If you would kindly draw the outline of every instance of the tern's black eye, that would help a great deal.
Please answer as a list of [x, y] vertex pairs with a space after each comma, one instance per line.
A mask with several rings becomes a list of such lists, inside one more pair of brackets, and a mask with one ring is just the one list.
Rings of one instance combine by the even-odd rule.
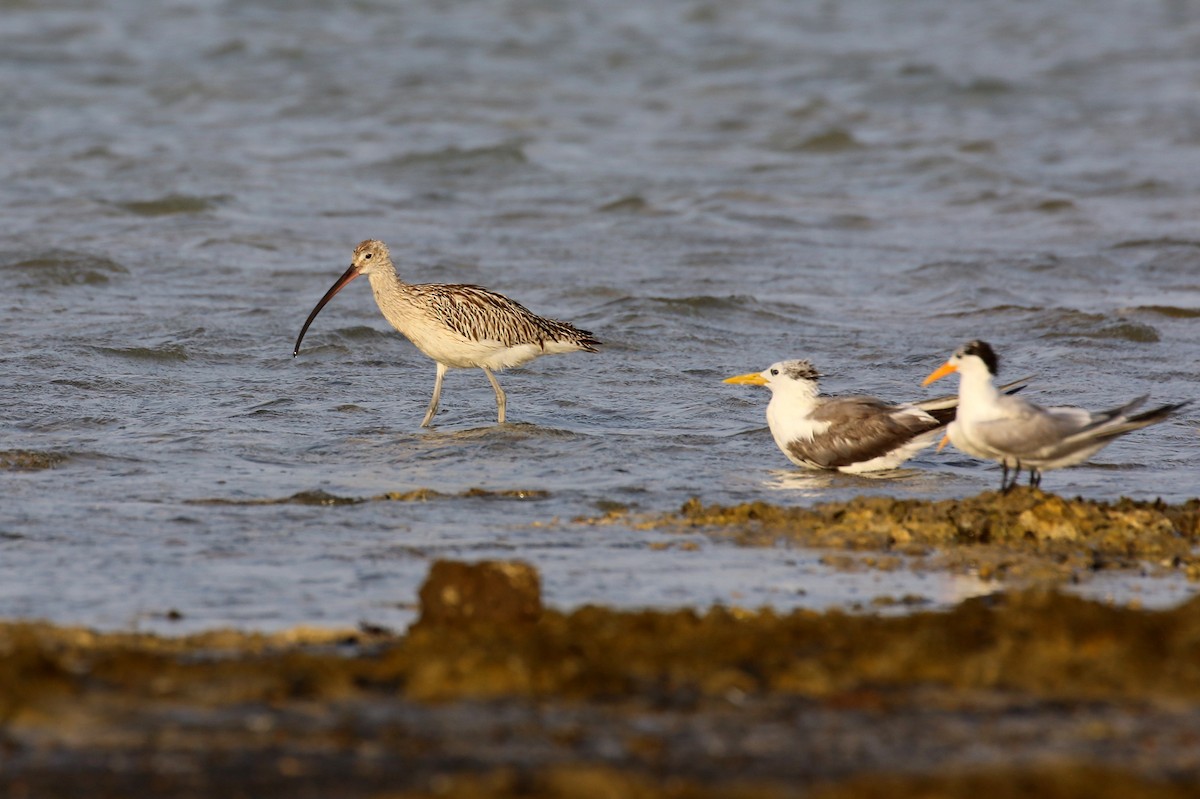
[[772, 376], [776, 376], [779, 374], [779, 370], [774, 368], [770, 370], [770, 372]]

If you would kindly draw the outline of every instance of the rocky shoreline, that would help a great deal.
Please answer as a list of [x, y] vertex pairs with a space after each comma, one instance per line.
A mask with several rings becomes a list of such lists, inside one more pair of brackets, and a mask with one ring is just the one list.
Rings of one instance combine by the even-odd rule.
[[1123, 498], [1114, 502], [1067, 498], [1022, 486], [1008, 493], [990, 492], [963, 499], [932, 501], [871, 497], [807, 506], [783, 506], [757, 502], [732, 506], [706, 505], [694, 498], [677, 512], [636, 518], [619, 509], [591, 523], [632, 523], [650, 527], [703, 533], [728, 539], [745, 546], [775, 546], [780, 542], [799, 547], [869, 553], [907, 558], [910, 565], [959, 573], [972, 573], [982, 579], [1044, 585], [1077, 581], [1097, 571], [1128, 569], [1200, 579], [1200, 498], [1176, 505]]

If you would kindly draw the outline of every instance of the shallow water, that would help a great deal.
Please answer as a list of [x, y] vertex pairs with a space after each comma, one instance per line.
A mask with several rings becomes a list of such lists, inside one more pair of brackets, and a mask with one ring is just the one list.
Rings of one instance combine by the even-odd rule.
[[[764, 425], [765, 393], [719, 382], [786, 357], [812, 357], [828, 392], [869, 392], [895, 400], [930, 396], [918, 382], [969, 337], [992, 341], [1009, 376], [1036, 373], [1035, 400], [1108, 407], [1145, 392], [1162, 403], [1193, 398], [1200, 351], [1200, 119], [1194, 107], [1200, 14], [1191, 3], [1052, 2], [1039, 4], [708, 2], [512, 2], [476, 5], [301, 2], [4, 3], [0, 40], [2, 244], [0, 452], [31, 451], [52, 458], [51, 468], [0, 469], [0, 616], [179, 631], [225, 625], [269, 629], [303, 623], [403, 625], [429, 562], [436, 557], [523, 557], [539, 566], [552, 603], [845, 605], [913, 592], [944, 602], [983, 589], [954, 578], [847, 576], [821, 569], [814, 553], [744, 550], [694, 537], [572, 522], [618, 505], [655, 512], [690, 498], [808, 503], [868, 493], [934, 498], [969, 495], [998, 485], [998, 471], [954, 452], [922, 454], [894, 479], [797, 474], [775, 448]], [[385, 238], [408, 279], [480, 283], [594, 332], [607, 345], [599, 355], [553, 356], [499, 377], [509, 394], [509, 425], [495, 427], [493, 392], [479, 371], [449, 373], [436, 429], [418, 429], [433, 383], [434, 365], [388, 328], [363, 285], [353, 284], [320, 314], [295, 360], [290, 348], [305, 316], [366, 237]], [[1184, 499], [1197, 495], [1195, 413], [1117, 441], [1086, 466], [1047, 475], [1044, 487], [1070, 496]], [[313, 491], [355, 500], [421, 488], [443, 494], [427, 501], [312, 502]], [[527, 496], [468, 495], [472, 487]]]

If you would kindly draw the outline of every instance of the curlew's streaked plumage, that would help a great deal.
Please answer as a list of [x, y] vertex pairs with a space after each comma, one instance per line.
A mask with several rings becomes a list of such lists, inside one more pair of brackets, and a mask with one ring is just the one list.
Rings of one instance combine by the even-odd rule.
[[[956, 371], [960, 376], [958, 417], [948, 428], [940, 448], [948, 440], [962, 451], [979, 458], [999, 462], [1003, 468], [1001, 490], [1009, 490], [1017, 484], [1022, 468], [1030, 471], [1030, 485], [1040, 485], [1042, 472], [1082, 463], [1121, 435], [1165, 420], [1190, 402], [1169, 404], [1135, 415], [1130, 415], [1148, 399], [1145, 395], [1111, 410], [1096, 412], [1069, 406], [1043, 407], [1022, 398], [1002, 395], [992, 383], [998, 371], [998, 359], [992, 347], [985, 342], [976, 340], [965, 344], [944, 364], [924, 379], [924, 386]], [[1007, 481], [1010, 469], [1013, 473], [1012, 483]]]
[[355, 248], [351, 265], [315, 306], [305, 322], [296, 341], [293, 356], [298, 355], [303, 336], [321, 309], [346, 285], [360, 275], [367, 275], [378, 306], [387, 321], [437, 364], [434, 392], [421, 426], [428, 426], [437, 410], [444, 376], [449, 368], [482, 368], [496, 393], [499, 424], [506, 418], [506, 397], [492, 371], [520, 366], [542, 355], [579, 351], [596, 352], [600, 343], [589, 332], [560, 321], [538, 316], [513, 300], [479, 286], [463, 284], [409, 284], [398, 277], [387, 246], [379, 240], [365, 240]]

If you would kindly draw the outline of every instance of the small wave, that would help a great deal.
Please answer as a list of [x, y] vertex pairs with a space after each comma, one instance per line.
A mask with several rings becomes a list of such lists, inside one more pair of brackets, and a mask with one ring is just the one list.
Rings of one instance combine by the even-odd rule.
[[1013, 304], [999, 304], [997, 305], [961, 311], [952, 311], [939, 313], [933, 315], [942, 318], [967, 318], [993, 316], [999, 315], [1006, 316], [1014, 315], [1021, 316], [1043, 313], [1046, 309], [1036, 306], [1024, 306]]
[[743, 308], [748, 304], [757, 305], [758, 301], [755, 297], [748, 295], [728, 295], [723, 297], [708, 295], [697, 295], [688, 297], [670, 298], [657, 297], [649, 298], [652, 303], [664, 305], [671, 308], [684, 309], [688, 311], [695, 310], [731, 310]]
[[42, 286], [105, 285], [115, 278], [129, 274], [128, 269], [116, 262], [106, 258], [82, 253], [60, 252], [51, 252], [31, 258], [18, 257], [12, 258], [0, 258], [0, 268], [10, 284], [14, 282], [18, 287], [27, 288]]
[[927, 262], [908, 269], [905, 273], [910, 276], [939, 283], [950, 280], [959, 280], [966, 275], [975, 276], [992, 271], [998, 271], [1009, 272], [1016, 264], [984, 261], [973, 261], [952, 259]]
[[1105, 339], [1116, 339], [1134, 342], [1153, 343], [1161, 341], [1161, 336], [1155, 328], [1146, 324], [1130, 321], [1125, 321], [1107, 325], [1093, 332], [1089, 337]]
[[396, 331], [379, 329], [363, 325], [354, 325], [330, 330], [324, 330], [315, 336], [311, 330], [304, 340], [300, 353], [301, 356], [328, 349], [343, 352], [354, 349], [368, 342], [389, 342], [399, 335]]
[[829, 217], [826, 222], [826, 226], [831, 229], [854, 230], [868, 230], [877, 227], [877, 222], [867, 215], [848, 213], [834, 215]]
[[745, 295], [714, 296], [710, 295], [694, 295], [686, 297], [648, 297], [626, 296], [604, 304], [600, 309], [610, 325], [629, 326], [641, 322], [661, 323], [664, 319], [675, 318], [695, 319], [700, 317], [712, 319], [737, 315], [753, 314], [756, 319], [793, 319], [797, 313], [807, 313], [806, 309], [778, 302], [764, 303], [753, 296]]
[[1162, 340], [1159, 332], [1153, 327], [1147, 324], [1122, 318], [1114, 318], [1108, 315], [1087, 313], [1071, 309], [1055, 309], [1038, 321], [1038, 326], [1044, 329], [1043, 338], [1083, 337], [1084, 338], [1121, 340], [1140, 343], [1154, 343]]
[[100, 430], [124, 424], [128, 421], [128, 417], [120, 416], [106, 416], [86, 415], [57, 418], [49, 416], [41, 417], [35, 421], [22, 425], [22, 428], [33, 432], [46, 433], [65, 431], [76, 434], [84, 430]]
[[641, 195], [628, 195], [598, 206], [597, 211], [604, 213], [614, 213], [643, 214], [652, 212], [652, 207]]
[[1032, 197], [1019, 199], [1001, 204], [997, 210], [1001, 213], [1021, 213], [1028, 212], [1054, 214], [1074, 210], [1078, 207], [1072, 200], [1064, 198], [1043, 198]]
[[957, 151], [969, 154], [993, 154], [997, 152], [997, 146], [995, 141], [987, 139], [975, 139], [973, 140], [965, 141], [957, 145]]
[[95, 352], [129, 359], [162, 362], [182, 362], [188, 359], [185, 349], [181, 345], [170, 344], [159, 347], [129, 347], [125, 348], [109, 347], [94, 347]]
[[67, 461], [69, 457], [63, 453], [51, 452], [41, 452], [33, 450], [9, 450], [0, 452], [0, 470], [9, 471], [38, 471], [53, 468]]
[[282, 409], [293, 405], [294, 401], [288, 398], [280, 398], [261, 403], [252, 407], [243, 415], [256, 416], [271, 416], [280, 415]]
[[1075, 203], [1069, 199], [1057, 198], [1052, 198], [1037, 202], [1031, 205], [1030, 210], [1045, 213], [1058, 213], [1064, 211], [1073, 210], [1077, 207]]
[[112, 392], [120, 393], [129, 389], [127, 382], [109, 378], [88, 376], [79, 378], [61, 378], [48, 381], [54, 385], [62, 385], [82, 390]]
[[[981, 319], [1002, 317], [1005, 325], [1019, 324], [1038, 331], [1041, 337], [1047, 339], [1072, 338], [1108, 339], [1142, 343], [1154, 343], [1162, 340], [1159, 331], [1149, 324], [1125, 318], [1126, 311], [1119, 311], [1119, 315], [1093, 314], [1071, 309], [1001, 304], [993, 306], [963, 310], [955, 310], [934, 314], [935, 318], [952, 319]], [[1200, 310], [1192, 312], [1200, 317]]]
[[1122, 175], [1100, 186], [1095, 194], [1099, 196], [1114, 196], [1131, 195], [1142, 198], [1166, 198], [1180, 196], [1181, 190], [1168, 182], [1152, 178], [1140, 179], [1126, 178]]
[[180, 214], [192, 214], [201, 213], [214, 209], [224, 197], [204, 197], [173, 194], [151, 200], [117, 203], [118, 207], [136, 215], [152, 217]]
[[1154, 249], [1184, 247], [1193, 248], [1200, 248], [1200, 240], [1170, 238], [1169, 236], [1160, 238], [1134, 239], [1122, 241], [1112, 245], [1112, 249], [1128, 249], [1149, 248]]
[[438, 174], [469, 175], [497, 168], [508, 168], [526, 166], [529, 162], [524, 150], [524, 141], [513, 141], [485, 147], [469, 148], [449, 147], [433, 151], [405, 154], [376, 164], [369, 168], [373, 171], [383, 169], [392, 172], [418, 172], [431, 171]]
[[365, 325], [355, 325], [339, 329], [336, 331], [339, 335], [351, 341], [358, 342], [385, 340], [390, 340], [396, 335], [396, 331], [389, 329], [381, 329]]
[[863, 145], [848, 131], [843, 128], [835, 127], [816, 133], [805, 135], [792, 132], [780, 133], [771, 136], [768, 142], [769, 149], [783, 152], [827, 154], [845, 152], [860, 149]]
[[813, 318], [814, 313], [811, 308], [782, 300], [762, 300], [745, 295], [713, 296], [708, 294], [677, 298], [651, 297], [629, 297], [607, 303], [601, 310], [597, 324], [608, 329], [620, 329], [627, 335], [637, 336], [678, 335], [686, 342], [697, 343], [706, 349], [727, 344], [731, 336], [740, 336], [751, 330], [791, 325], [799, 319]]
[[1200, 318], [1200, 308], [1187, 308], [1174, 306], [1160, 305], [1143, 305], [1125, 309], [1121, 309], [1121, 313], [1145, 313], [1180, 319]]
[[991, 96], [1013, 92], [1015, 87], [1009, 82], [1001, 78], [988, 76], [979, 76], [962, 83], [956, 88], [965, 95]]

